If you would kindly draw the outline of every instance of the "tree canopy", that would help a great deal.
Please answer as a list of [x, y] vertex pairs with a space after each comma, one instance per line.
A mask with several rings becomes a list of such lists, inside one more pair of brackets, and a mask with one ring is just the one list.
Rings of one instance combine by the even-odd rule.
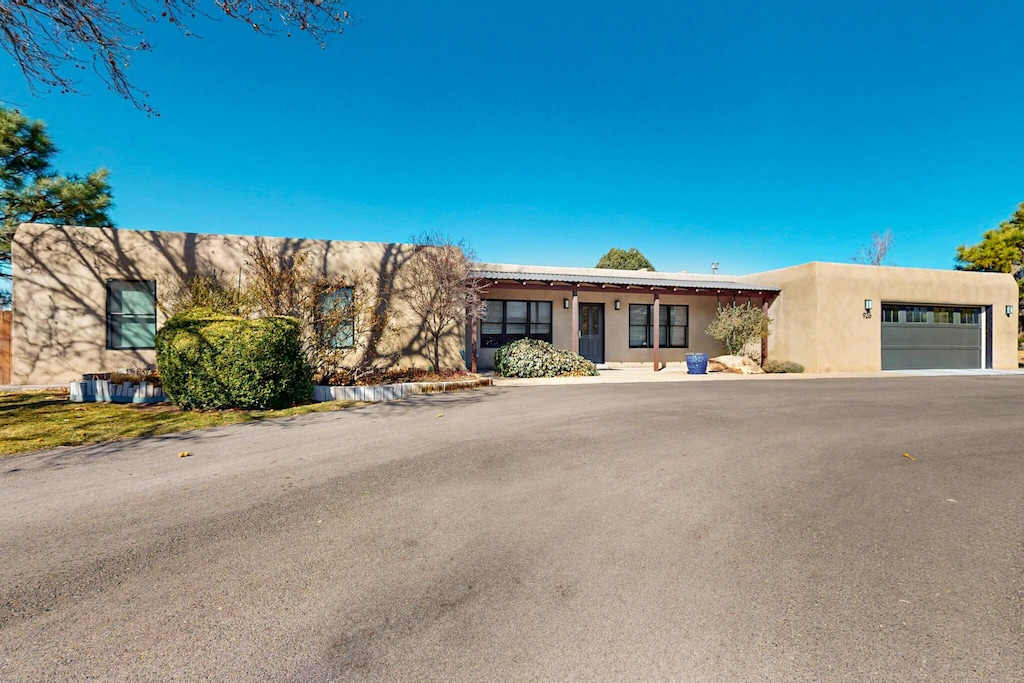
[[236, 20], [265, 35], [291, 35], [293, 31], [307, 33], [324, 48], [327, 35], [340, 34], [353, 18], [342, 7], [344, 0], [172, 0], [48, 0], [44, 2], [20, 0], [0, 0], [0, 44], [21, 70], [33, 91], [77, 92], [77, 79], [70, 74], [90, 67], [107, 83], [108, 87], [144, 111], [154, 112], [144, 101], [146, 94], [131, 82], [127, 73], [132, 53], [151, 51], [154, 47], [146, 38], [140, 25], [166, 22], [178, 28], [186, 35], [193, 35], [190, 25], [200, 18], [213, 18], [202, 9], [207, 6], [217, 16]]
[[1024, 203], [1020, 203], [1012, 216], [994, 229], [986, 231], [978, 244], [971, 246], [959, 245], [956, 252], [956, 269], [961, 270], [1010, 273], [1017, 279], [1022, 298], [1024, 298]]
[[58, 152], [41, 121], [31, 121], [18, 111], [0, 108], [0, 287], [10, 278], [11, 243], [16, 227], [23, 222], [34, 222], [94, 226], [113, 225], [107, 212], [112, 204], [111, 189], [107, 181], [108, 171], [100, 168], [84, 176], [58, 174], [52, 167], [52, 159]]
[[651, 263], [639, 250], [631, 247], [628, 251], [612, 247], [596, 264], [596, 268], [628, 270], [643, 270], [654, 271], [655, 269]]

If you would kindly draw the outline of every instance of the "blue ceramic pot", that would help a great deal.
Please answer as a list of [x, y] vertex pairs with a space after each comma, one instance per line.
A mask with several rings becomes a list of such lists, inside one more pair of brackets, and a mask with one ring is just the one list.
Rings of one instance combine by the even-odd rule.
[[687, 368], [688, 374], [707, 374], [708, 355], [705, 353], [687, 353], [686, 358]]

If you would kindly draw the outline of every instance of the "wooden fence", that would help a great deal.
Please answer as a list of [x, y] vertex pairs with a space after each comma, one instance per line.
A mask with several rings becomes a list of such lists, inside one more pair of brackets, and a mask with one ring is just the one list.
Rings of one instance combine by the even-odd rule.
[[0, 311], [0, 385], [5, 385], [10, 384], [11, 380], [12, 348], [12, 331], [13, 311]]

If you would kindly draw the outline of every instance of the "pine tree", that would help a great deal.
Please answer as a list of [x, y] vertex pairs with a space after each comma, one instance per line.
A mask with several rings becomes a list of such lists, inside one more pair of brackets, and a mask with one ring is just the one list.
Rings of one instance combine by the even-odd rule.
[[108, 172], [102, 168], [84, 176], [58, 174], [52, 167], [52, 160], [58, 151], [41, 121], [31, 121], [16, 110], [0, 108], [0, 304], [9, 304], [9, 282], [11, 275], [11, 245], [15, 230], [21, 223], [34, 222], [90, 226], [113, 225], [107, 212], [112, 205], [111, 189], [107, 181]]
[[985, 232], [982, 239], [978, 244], [968, 247], [964, 245], [957, 247], [956, 260], [956, 269], [961, 270], [1010, 273], [1017, 279], [1021, 298], [1024, 298], [1024, 203], [1021, 203], [1011, 217], [996, 228]]

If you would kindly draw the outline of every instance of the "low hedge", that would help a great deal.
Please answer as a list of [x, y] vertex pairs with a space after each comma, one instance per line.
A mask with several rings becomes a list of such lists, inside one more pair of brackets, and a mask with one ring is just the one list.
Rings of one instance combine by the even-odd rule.
[[765, 373], [804, 373], [804, 366], [798, 363], [790, 361], [782, 361], [769, 359], [763, 364], [762, 368]]
[[278, 409], [311, 402], [313, 393], [312, 370], [305, 358], [299, 340], [300, 324], [295, 318], [271, 317], [252, 320], [216, 313], [209, 309], [193, 309], [171, 317], [156, 335], [157, 363], [164, 391], [172, 402], [186, 409]]
[[590, 376], [599, 375], [594, 363], [571, 351], [556, 348], [550, 343], [533, 339], [521, 339], [502, 346], [495, 352], [495, 369], [498, 374], [505, 377], [520, 377], [525, 378], [571, 376]]

